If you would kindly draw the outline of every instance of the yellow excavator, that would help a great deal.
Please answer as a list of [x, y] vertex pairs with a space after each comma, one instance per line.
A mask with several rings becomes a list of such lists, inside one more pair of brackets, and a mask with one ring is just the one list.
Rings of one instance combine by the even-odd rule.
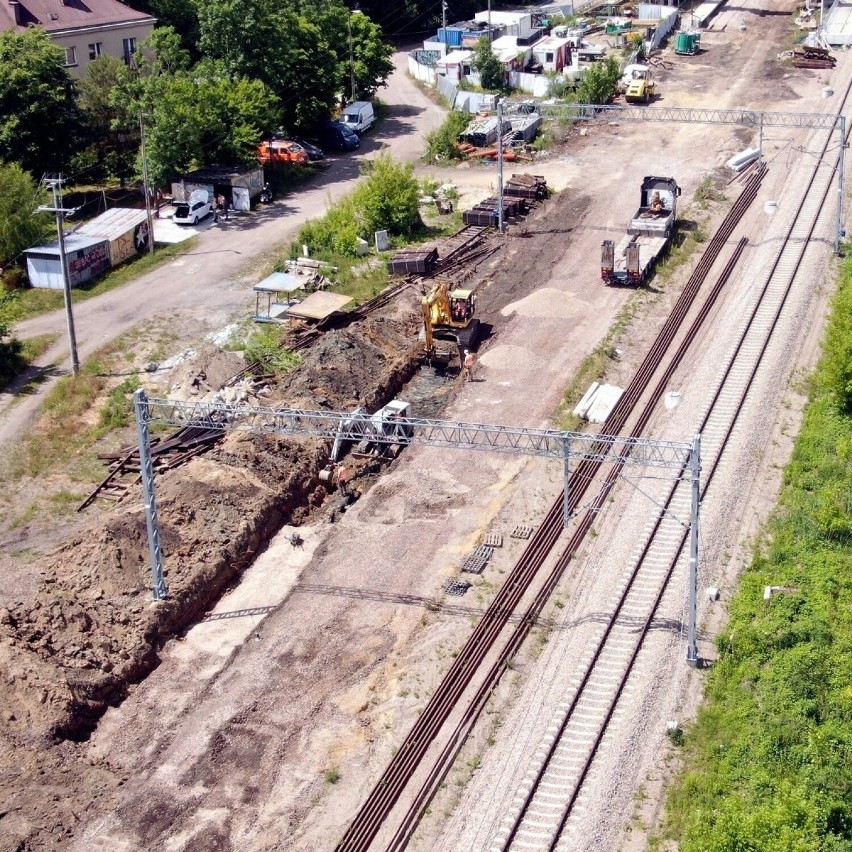
[[480, 328], [480, 321], [475, 318], [476, 296], [472, 290], [456, 288], [450, 291], [447, 281], [438, 281], [422, 301], [424, 322], [426, 359], [431, 363], [438, 365], [447, 365], [453, 358], [453, 349], [439, 349], [436, 343], [438, 339], [453, 341], [457, 344], [458, 350], [472, 349], [478, 339]]

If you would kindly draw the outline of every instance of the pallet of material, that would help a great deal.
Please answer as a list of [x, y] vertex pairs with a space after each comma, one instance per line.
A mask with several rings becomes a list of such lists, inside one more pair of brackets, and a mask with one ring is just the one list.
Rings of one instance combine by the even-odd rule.
[[418, 274], [430, 274], [438, 263], [438, 253], [436, 248], [429, 249], [404, 249], [398, 252], [388, 263], [389, 273], [393, 275]]

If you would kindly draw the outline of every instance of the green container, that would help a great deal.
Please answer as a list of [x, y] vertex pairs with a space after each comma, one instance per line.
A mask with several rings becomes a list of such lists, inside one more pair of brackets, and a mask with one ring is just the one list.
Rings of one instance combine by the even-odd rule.
[[692, 32], [680, 32], [676, 34], [675, 47], [675, 52], [679, 54], [684, 54], [691, 55], [695, 53], [700, 43], [700, 34]]

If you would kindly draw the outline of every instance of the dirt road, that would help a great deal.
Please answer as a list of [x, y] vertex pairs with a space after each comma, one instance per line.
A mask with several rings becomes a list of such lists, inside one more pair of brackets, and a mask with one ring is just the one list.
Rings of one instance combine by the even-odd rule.
[[[366, 136], [359, 153], [333, 157], [326, 172], [313, 184], [249, 216], [234, 218], [200, 234], [193, 249], [170, 263], [122, 287], [75, 306], [74, 312], [78, 349], [81, 360], [134, 327], [152, 319], [180, 314], [186, 320], [196, 320], [199, 336], [226, 323], [231, 316], [248, 305], [247, 287], [257, 279], [251, 277], [259, 260], [290, 240], [305, 220], [323, 215], [329, 203], [347, 193], [359, 176], [360, 161], [374, 156], [386, 144], [397, 159], [413, 161], [423, 153], [423, 136], [443, 121], [444, 111], [427, 98], [405, 74], [406, 54], [397, 52], [393, 57], [396, 69], [380, 96], [389, 106], [389, 114], [374, 134]], [[19, 435], [57, 379], [70, 369], [64, 312], [57, 311], [17, 324], [13, 331], [20, 339], [53, 333], [60, 337], [34, 364], [48, 378], [21, 398], [14, 391], [0, 394], [0, 447], [8, 444]]]

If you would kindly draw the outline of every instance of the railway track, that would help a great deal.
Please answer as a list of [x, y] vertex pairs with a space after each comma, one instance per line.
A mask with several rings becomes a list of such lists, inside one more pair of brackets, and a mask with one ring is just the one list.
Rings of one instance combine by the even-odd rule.
[[[572, 696], [559, 708], [503, 821], [488, 847], [491, 852], [507, 852], [511, 850], [563, 852], [581, 847], [581, 818], [574, 819], [575, 810], [650, 628], [685, 546], [687, 533], [673, 518], [689, 516], [688, 485], [677, 481], [661, 503], [660, 512], [643, 536], [644, 544], [593, 649]], [[711, 485], [755, 378], [763, 362], [829, 194], [837, 166], [830, 170], [816, 166], [811, 174], [799, 205], [769, 272], [742, 327], [699, 426], [705, 470], [704, 491]], [[684, 342], [688, 346], [695, 338], [696, 330], [691, 329]], [[828, 140], [816, 160], [818, 164], [828, 151]]]
[[[493, 654], [507, 621], [530, 591], [562, 531], [562, 496], [558, 497], [505, 582], [419, 718], [336, 847], [339, 852], [369, 849], [406, 787], [488, 656]], [[591, 524], [591, 515], [583, 518], [557, 562], [522, 615], [518, 624], [461, 712], [462, 719], [445, 739], [445, 744], [397, 828], [387, 849], [403, 849], [420, 815], [449, 768], [466, 735], [505, 668], [506, 662], [522, 644]], [[620, 434], [629, 416], [642, 397], [711, 268], [725, 246], [734, 228], [756, 195], [764, 173], [761, 168], [752, 176], [717, 234], [712, 239], [660, 335], [622, 399], [602, 428], [608, 434]], [[576, 511], [601, 463], [584, 460], [573, 474], [572, 507]], [[640, 418], [640, 430], [650, 416], [650, 406], [644, 421]]]

